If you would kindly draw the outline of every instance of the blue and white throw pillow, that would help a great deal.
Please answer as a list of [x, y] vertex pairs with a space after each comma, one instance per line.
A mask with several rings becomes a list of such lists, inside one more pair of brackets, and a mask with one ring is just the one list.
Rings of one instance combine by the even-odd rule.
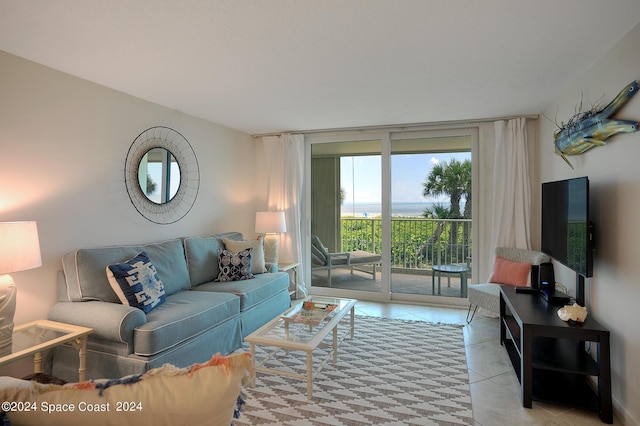
[[155, 267], [145, 252], [140, 252], [137, 256], [125, 262], [107, 266], [106, 269], [108, 279], [111, 286], [123, 304], [138, 308], [147, 313], [162, 303], [166, 300], [166, 296], [163, 283], [159, 278]]
[[226, 249], [218, 248], [219, 262], [219, 273], [217, 278], [215, 281], [221, 282], [251, 279], [255, 278], [251, 271], [252, 248], [244, 249], [234, 254]]

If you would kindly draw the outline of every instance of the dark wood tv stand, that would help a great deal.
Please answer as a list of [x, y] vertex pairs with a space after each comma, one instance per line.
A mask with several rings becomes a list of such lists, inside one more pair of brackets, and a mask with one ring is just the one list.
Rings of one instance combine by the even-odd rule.
[[[590, 315], [584, 323], [573, 325], [561, 320], [557, 314], [559, 307], [548, 304], [539, 294], [516, 293], [513, 286], [502, 285], [500, 291], [500, 342], [506, 348], [521, 385], [522, 406], [531, 408], [533, 400], [557, 403], [597, 411], [602, 421], [606, 423], [613, 423], [611, 388], [610, 355], [610, 332]], [[597, 348], [595, 360], [588, 351], [585, 342], [595, 342]], [[589, 379], [590, 375], [596, 378], [597, 386], [595, 391]]]

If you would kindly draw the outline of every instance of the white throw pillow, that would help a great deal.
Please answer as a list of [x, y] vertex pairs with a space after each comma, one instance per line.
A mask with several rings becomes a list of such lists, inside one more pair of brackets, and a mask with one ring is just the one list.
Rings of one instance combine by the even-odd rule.
[[252, 249], [251, 268], [251, 274], [259, 274], [267, 272], [265, 264], [264, 249], [264, 236], [260, 236], [255, 240], [234, 240], [223, 238], [223, 241], [227, 250], [234, 254], [239, 252], [239, 251], [251, 248]]

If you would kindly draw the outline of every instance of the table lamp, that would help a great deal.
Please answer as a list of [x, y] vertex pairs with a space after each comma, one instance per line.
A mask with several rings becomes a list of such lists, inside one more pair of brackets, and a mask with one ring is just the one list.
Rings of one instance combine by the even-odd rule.
[[37, 223], [33, 221], [26, 221], [22, 222], [0, 222], [0, 353], [10, 352], [12, 343], [13, 321], [16, 305], [16, 295], [17, 291], [13, 280], [9, 273], [32, 269], [42, 265], [37, 227]]
[[255, 232], [259, 234], [265, 234], [264, 243], [265, 261], [277, 264], [278, 262], [278, 237], [277, 233], [286, 232], [286, 224], [284, 211], [277, 211], [273, 212], [256, 212]]

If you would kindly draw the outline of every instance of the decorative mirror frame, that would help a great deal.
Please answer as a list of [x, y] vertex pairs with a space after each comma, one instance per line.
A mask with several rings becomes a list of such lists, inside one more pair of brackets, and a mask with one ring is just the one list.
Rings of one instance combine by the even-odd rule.
[[[200, 179], [198, 162], [192, 147], [184, 136], [178, 132], [170, 128], [162, 126], [156, 126], [145, 130], [135, 138], [127, 154], [124, 173], [126, 187], [130, 200], [138, 212], [149, 221], [159, 224], [168, 224], [175, 223], [186, 215], [194, 205], [198, 192]], [[178, 190], [174, 197], [166, 203], [159, 204], [149, 200], [140, 186], [138, 172], [142, 159], [147, 152], [154, 148], [163, 148], [167, 150], [176, 158], [180, 171], [180, 182]]]

